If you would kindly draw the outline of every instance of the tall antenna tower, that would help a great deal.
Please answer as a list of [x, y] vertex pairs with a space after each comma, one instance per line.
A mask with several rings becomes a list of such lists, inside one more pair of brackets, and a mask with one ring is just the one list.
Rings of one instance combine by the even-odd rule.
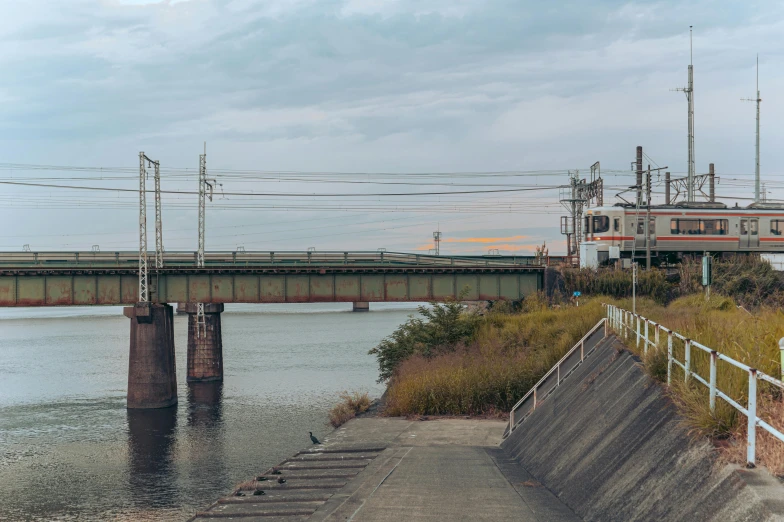
[[145, 163], [146, 157], [143, 151], [139, 153], [140, 169], [140, 178], [139, 195], [140, 199], [139, 222], [139, 302], [148, 302], [148, 277], [147, 254], [147, 238], [146, 215], [146, 172]]
[[440, 231], [440, 227], [439, 226], [439, 230], [433, 233], [433, 236], [435, 245], [434, 252], [436, 256], [440, 256], [440, 245], [442, 234]]
[[156, 251], [155, 259], [156, 265], [156, 270], [163, 267], [163, 257], [164, 249], [162, 235], [162, 222], [161, 201], [160, 178], [160, 165], [158, 160], [150, 163], [154, 168], [155, 200], [155, 229]]
[[761, 100], [759, 88], [759, 67], [758, 54], [757, 59], [756, 68], [757, 72], [756, 77], [756, 99], [745, 98], [741, 101], [751, 101], [756, 102], [756, 139], [755, 184], [755, 192], [754, 199], [755, 203], [760, 203], [760, 104]]
[[686, 94], [688, 105], [688, 164], [687, 187], [687, 201], [691, 203], [695, 200], [694, 180], [695, 172], [694, 133], [694, 104], [693, 69], [692, 26], [690, 26], [690, 63], [688, 67], [688, 82], [687, 87], [673, 89]]

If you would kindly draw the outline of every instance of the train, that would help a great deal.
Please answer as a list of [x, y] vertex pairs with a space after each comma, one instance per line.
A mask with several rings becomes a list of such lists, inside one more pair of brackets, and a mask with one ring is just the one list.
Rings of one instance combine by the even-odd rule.
[[[654, 263], [673, 262], [690, 255], [717, 254], [784, 253], [784, 205], [772, 203], [755, 203], [743, 208], [737, 206], [728, 208], [724, 203], [706, 202], [646, 206], [640, 207], [624, 204], [591, 208], [586, 211], [583, 224], [583, 239], [596, 245], [597, 262], [603, 265], [615, 259], [632, 259], [646, 256], [647, 241], [650, 242], [651, 257]], [[645, 226], [648, 219], [649, 232]]]

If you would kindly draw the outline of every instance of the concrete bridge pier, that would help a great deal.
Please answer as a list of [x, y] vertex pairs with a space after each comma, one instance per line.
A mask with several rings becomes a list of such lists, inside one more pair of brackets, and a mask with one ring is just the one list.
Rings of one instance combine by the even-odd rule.
[[352, 311], [355, 312], [368, 312], [369, 310], [369, 302], [363, 302], [359, 301], [361, 302], [353, 302], [353, 306]]
[[127, 409], [164, 408], [177, 404], [177, 394], [173, 323], [173, 308], [167, 304], [158, 304], [143, 302], [131, 307], [124, 307], [124, 315], [130, 319], [130, 343], [127, 400]]
[[221, 318], [220, 314], [224, 311], [223, 303], [211, 304], [204, 304], [205, 322], [201, 332], [198, 331], [197, 316], [197, 303], [187, 303], [185, 310], [188, 315], [187, 381], [188, 382], [223, 381], [223, 364]]

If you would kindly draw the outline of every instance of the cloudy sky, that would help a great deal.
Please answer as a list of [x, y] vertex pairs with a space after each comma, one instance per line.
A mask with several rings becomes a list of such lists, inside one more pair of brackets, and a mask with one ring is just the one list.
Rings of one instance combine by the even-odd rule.
[[[782, 171], [784, 130], [784, 3], [767, 1], [677, 2], [470, 0], [266, 0], [68, 0], [5, 1], [0, 31], [0, 181], [138, 189], [138, 151], [160, 161], [164, 190], [195, 191], [198, 157], [207, 141], [208, 167], [223, 191], [208, 206], [208, 249], [301, 250], [314, 245], [319, 250], [428, 250], [433, 229], [444, 231], [444, 253], [523, 252], [547, 239], [553, 253], [563, 249], [558, 220], [558, 185], [567, 183], [569, 169], [584, 173], [599, 160], [607, 180], [606, 202], [634, 179], [629, 167], [640, 144], [655, 166], [668, 166], [676, 177], [686, 171], [686, 99], [672, 89], [685, 86], [689, 51], [688, 26], [695, 25], [694, 40], [697, 172], [705, 172], [712, 161], [720, 178], [718, 193], [730, 202], [753, 195], [755, 104], [739, 100], [754, 97], [755, 55], [759, 53], [762, 102], [762, 173], [771, 198], [784, 198]], [[104, 250], [137, 249], [138, 197], [131, 192], [93, 191], [0, 184], [0, 249], [88, 249], [96, 243]], [[164, 194], [164, 240], [168, 250], [196, 249], [196, 198], [190, 194]], [[516, 189], [516, 192], [422, 195], [410, 193]], [[31, 164], [90, 169], [34, 168]]]

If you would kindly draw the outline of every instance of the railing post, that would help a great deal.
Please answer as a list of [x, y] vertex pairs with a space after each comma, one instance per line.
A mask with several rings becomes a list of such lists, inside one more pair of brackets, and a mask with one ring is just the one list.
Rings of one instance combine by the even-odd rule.
[[649, 321], [646, 317], [645, 321], [644, 334], [644, 354], [647, 355], [649, 339]]
[[747, 412], [748, 410], [748, 420], [747, 463], [746, 465], [749, 469], [755, 467], [756, 453], [756, 430], [757, 418], [756, 411], [757, 399], [756, 395], [757, 383], [757, 370], [753, 368], [749, 370], [749, 380], [748, 403]]
[[691, 343], [691, 339], [686, 339], [685, 344], [685, 382], [688, 382], [690, 375]]
[[784, 381], [784, 338], [779, 339], [779, 346], [781, 358], [781, 380]]
[[534, 388], [533, 395], [533, 400], [534, 398], [533, 405], [533, 410], [535, 410], [537, 405], [537, 390], [538, 389]]
[[514, 408], [510, 411], [509, 430], [510, 435], [511, 433], [514, 428], [515, 423], [514, 422]]
[[581, 357], [581, 363], [584, 359], [584, 340], [585, 339], [581, 340], [581, 345], [580, 349]]
[[710, 410], [712, 414], [715, 413], [716, 393], [717, 367], [718, 351], [712, 350], [710, 354], [710, 390], [709, 394], [710, 402]]
[[669, 388], [671, 381], [672, 366], [673, 354], [673, 337], [672, 332], [668, 329], [668, 351], [667, 374], [667, 384]]
[[561, 385], [560, 384], [560, 363], [557, 367], [557, 386]]
[[636, 315], [636, 345], [637, 349], [639, 349], [641, 334], [641, 325], [640, 316]]
[[656, 348], [658, 351], [660, 339], [660, 325], [657, 324], [655, 327], [655, 342]]

